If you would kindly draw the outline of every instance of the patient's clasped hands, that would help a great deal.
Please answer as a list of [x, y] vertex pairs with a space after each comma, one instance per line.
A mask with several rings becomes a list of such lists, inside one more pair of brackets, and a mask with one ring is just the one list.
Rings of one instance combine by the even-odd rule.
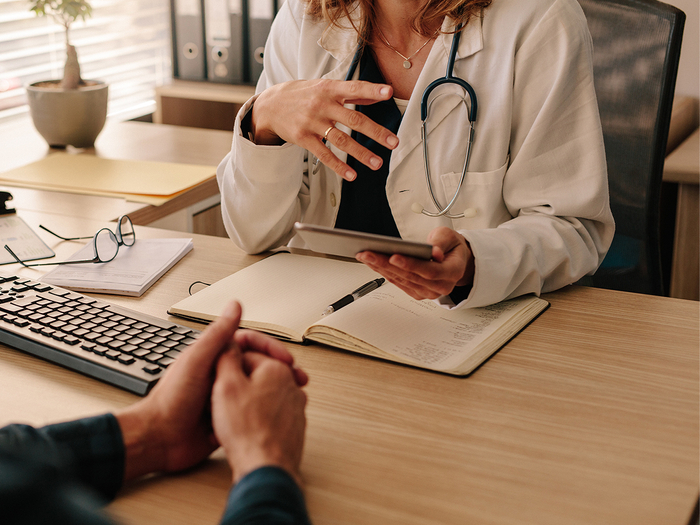
[[153, 472], [173, 472], [196, 465], [210, 455], [219, 445], [223, 447], [235, 481], [261, 466], [275, 466], [283, 468], [298, 481], [305, 429], [305, 414], [306, 395], [301, 389], [308, 381], [307, 374], [295, 367], [293, 358], [282, 343], [260, 333], [238, 329], [242, 308], [234, 301], [217, 320], [180, 356], [146, 398], [116, 413], [122, 432], [125, 448], [125, 481]]

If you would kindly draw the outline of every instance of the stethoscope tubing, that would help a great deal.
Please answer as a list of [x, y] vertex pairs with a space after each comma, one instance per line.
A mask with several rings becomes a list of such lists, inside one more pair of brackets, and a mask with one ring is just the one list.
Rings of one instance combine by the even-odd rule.
[[[443, 216], [453, 219], [465, 217], [464, 213], [452, 215], [449, 212], [457, 200], [465, 180], [470, 160], [478, 108], [476, 93], [470, 84], [464, 80], [454, 76], [454, 68], [456, 60], [456, 56], [461, 36], [462, 23], [455, 30], [449, 55], [445, 77], [437, 79], [430, 84], [423, 92], [421, 100], [421, 141], [423, 145], [424, 169], [426, 177], [426, 183], [432, 200], [438, 212], [430, 212], [419, 206], [421, 210], [413, 210], [430, 217], [439, 217]], [[452, 198], [446, 206], [442, 207], [437, 198], [433, 186], [429, 162], [427, 128], [427, 121], [431, 105], [439, 96], [430, 101], [430, 96], [435, 89], [446, 84], [455, 84], [462, 88], [469, 98], [468, 114], [469, 126], [469, 131], [467, 143], [467, 150], [460, 179], [456, 190]], [[360, 40], [344, 80], [347, 81], [352, 80], [363, 53], [365, 42]], [[313, 173], [317, 172], [319, 160], [317, 157], [313, 165]], [[462, 102], [466, 104], [466, 97]]]

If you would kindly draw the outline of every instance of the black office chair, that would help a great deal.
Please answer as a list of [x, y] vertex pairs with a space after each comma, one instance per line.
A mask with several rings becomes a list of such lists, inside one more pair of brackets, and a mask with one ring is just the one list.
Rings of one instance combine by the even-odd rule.
[[676, 8], [654, 0], [579, 0], [587, 19], [594, 46], [594, 80], [601, 118], [607, 159], [611, 206], [616, 223], [616, 232], [610, 251], [598, 271], [580, 282], [592, 286], [659, 295], [664, 295], [664, 280], [662, 272], [660, 228], [660, 202], [662, 174], [683, 31], [685, 14]]

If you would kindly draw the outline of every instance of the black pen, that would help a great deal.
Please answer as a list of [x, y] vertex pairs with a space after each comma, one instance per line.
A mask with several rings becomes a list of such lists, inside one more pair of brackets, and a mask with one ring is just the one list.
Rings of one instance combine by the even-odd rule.
[[363, 285], [350, 294], [345, 296], [327, 307], [322, 314], [322, 316], [326, 316], [349, 304], [379, 287], [385, 282], [385, 278], [378, 278]]

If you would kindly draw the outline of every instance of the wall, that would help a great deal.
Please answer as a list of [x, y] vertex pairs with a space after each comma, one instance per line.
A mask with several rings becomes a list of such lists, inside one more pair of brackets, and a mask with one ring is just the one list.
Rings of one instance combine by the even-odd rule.
[[688, 95], [700, 98], [700, 9], [698, 0], [662, 0], [667, 3], [671, 4], [685, 12], [686, 18], [679, 70], [677, 79], [676, 90], [676, 95]]

